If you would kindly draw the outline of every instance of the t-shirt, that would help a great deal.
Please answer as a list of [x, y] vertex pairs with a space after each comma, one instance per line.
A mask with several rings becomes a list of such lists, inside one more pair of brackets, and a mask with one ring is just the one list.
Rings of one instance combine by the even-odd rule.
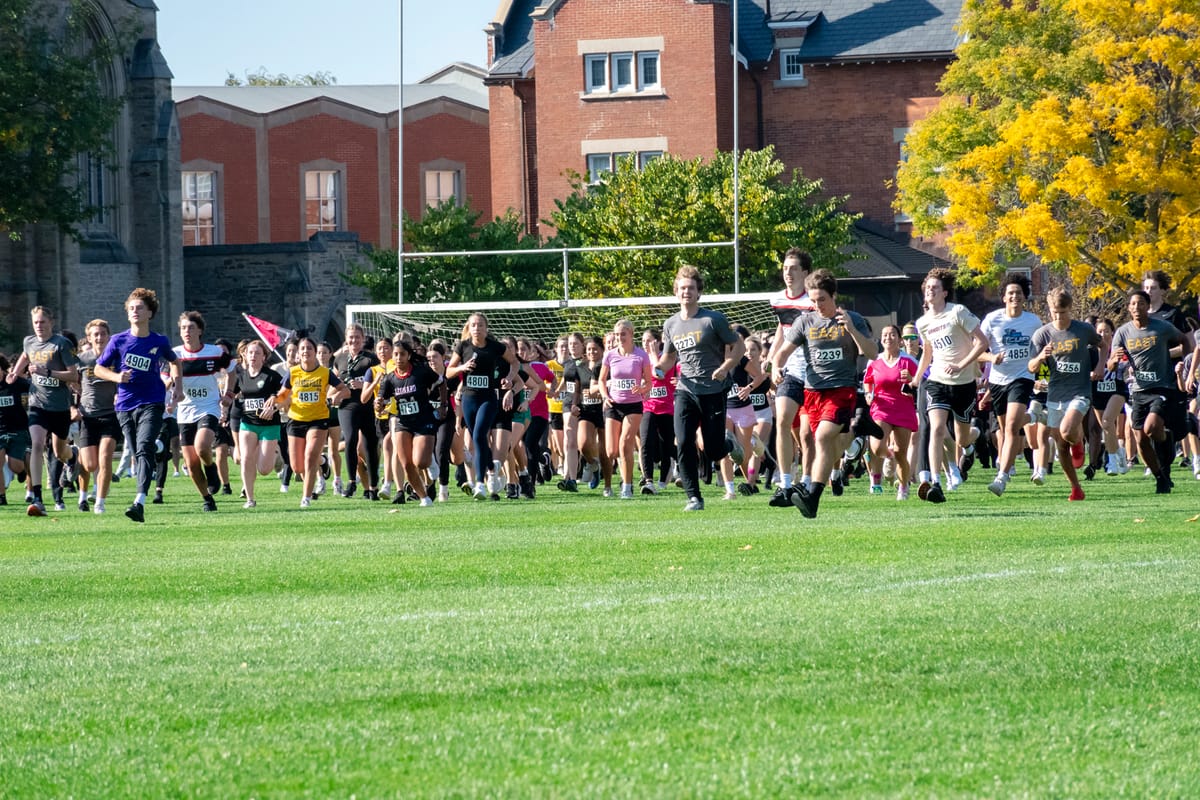
[[1052, 324], [1046, 324], [1037, 330], [1031, 340], [1032, 353], [1039, 354], [1049, 344], [1052, 348], [1053, 356], [1045, 361], [1050, 367], [1050, 373], [1047, 402], [1068, 402], [1076, 397], [1091, 398], [1090, 372], [1094, 366], [1090, 349], [1101, 346], [1101, 338], [1092, 325], [1073, 319], [1066, 330], [1060, 330]]
[[643, 403], [643, 410], [645, 414], [651, 414], [668, 415], [673, 414], [674, 408], [675, 382], [678, 376], [679, 367], [676, 363], [670, 370], [665, 371], [663, 377], [659, 378], [657, 374], [653, 377], [650, 390]]
[[574, 359], [569, 359], [563, 367], [562, 381], [559, 391], [559, 397], [564, 413], [569, 412], [570, 408], [575, 404], [574, 400], [579, 388], [578, 361]]
[[614, 403], [628, 403], [641, 402], [643, 398], [637, 390], [641, 387], [645, 367], [651, 363], [648, 355], [641, 347], [635, 346], [630, 354], [622, 354], [618, 347], [605, 352], [602, 363], [608, 367], [609, 375], [608, 389], [610, 397]]
[[329, 418], [329, 409], [326, 403], [328, 389], [342, 384], [341, 379], [327, 368], [319, 365], [312, 371], [306, 371], [300, 364], [291, 367], [284, 385], [291, 393], [289, 416], [291, 420], [299, 422], [313, 422]]
[[502, 379], [509, 374], [510, 366], [506, 358], [506, 346], [498, 340], [488, 337], [482, 346], [476, 346], [469, 340], [462, 340], [457, 343], [454, 351], [459, 357], [459, 365], [464, 365], [474, 357], [477, 362], [473, 371], [461, 373], [463, 393], [473, 395], [497, 390]]
[[[333, 369], [341, 380], [349, 386], [351, 381], [362, 380], [364, 386], [370, 382], [371, 374], [371, 368], [379, 364], [377, 356], [368, 350], [361, 350], [358, 354], [353, 356], [347, 351], [343, 351], [336, 356], [333, 363]], [[351, 386], [349, 394], [340, 404], [340, 409], [361, 404], [361, 386], [355, 388]]]
[[1176, 382], [1168, 350], [1184, 341], [1184, 334], [1173, 325], [1155, 317], [1149, 317], [1145, 328], [1138, 328], [1133, 320], [1121, 325], [1114, 334], [1112, 345], [1113, 351], [1122, 346], [1129, 355], [1132, 376], [1131, 389], [1136, 392], [1147, 392], [1155, 389], [1175, 388]]
[[[524, 392], [531, 416], [536, 418], [549, 419], [550, 407], [545, 389], [532, 395], [528, 387]], [[542, 362], [531, 362], [528, 366], [529, 371], [535, 373], [547, 387], [553, 386], [556, 376], [548, 365]]]
[[63, 371], [79, 364], [75, 349], [66, 338], [58, 334], [53, 334], [44, 341], [38, 340], [36, 336], [29, 336], [24, 339], [23, 350], [29, 362], [30, 374], [29, 404], [31, 408], [37, 408], [49, 411], [66, 411], [70, 409], [72, 399], [70, 386], [51, 375], [35, 375], [34, 368], [43, 368], [52, 371]]
[[949, 362], [960, 362], [974, 347], [973, 333], [980, 323], [978, 318], [963, 306], [956, 303], [948, 303], [940, 313], [927, 312], [917, 320], [916, 326], [926, 348], [932, 348], [929, 380], [946, 385], [961, 385], [975, 382], [981, 374], [978, 362], [973, 362], [951, 376], [944, 368]]
[[731, 373], [731, 379], [729, 388], [726, 394], [726, 409], [742, 408], [752, 404], [749, 396], [743, 400], [739, 394], [740, 390], [751, 382], [750, 376], [746, 369], [749, 362], [748, 357], [742, 357]]
[[10, 434], [28, 431], [28, 417], [25, 407], [22, 402], [21, 397], [29, 392], [30, 382], [24, 378], [16, 378], [12, 384], [8, 384], [6, 380], [0, 378], [0, 434]]
[[177, 417], [180, 424], [195, 424], [207, 416], [221, 416], [221, 394], [219, 380], [230, 364], [230, 356], [219, 345], [205, 344], [195, 351], [190, 351], [184, 344], [173, 349], [181, 365], [183, 398], [177, 408]]
[[165, 362], [173, 362], [178, 359], [166, 336], [152, 331], [143, 337], [138, 337], [130, 330], [113, 335], [97, 363], [117, 372], [131, 371], [131, 381], [118, 384], [116, 400], [116, 411], [130, 411], [146, 405], [163, 404], [165, 400], [165, 387], [160, 374], [160, 366]]
[[241, 368], [236, 371], [232, 393], [241, 399], [243, 420], [255, 425], [266, 426], [279, 424], [279, 415], [277, 411], [268, 416], [262, 416], [262, 408], [267, 399], [278, 394], [283, 385], [283, 379], [275, 369], [262, 368], [257, 375], [252, 376], [247, 369]]
[[[578, 379], [577, 390], [574, 395], [574, 404], [579, 407], [589, 409], [594, 411], [599, 409], [603, 402], [603, 398], [598, 390], [598, 385], [601, 362], [591, 363], [585, 360], [581, 360], [575, 364], [575, 373]], [[595, 387], [595, 392], [589, 391]]]
[[[806, 387], [819, 390], [857, 386], [857, 363], [859, 348], [847, 329], [840, 324], [836, 316], [827, 318], [816, 312], [810, 312], [799, 317], [785, 335], [786, 341], [806, 349], [807, 372], [805, 381]], [[870, 327], [865, 319], [855, 311], [844, 311], [850, 322], [863, 336], [871, 337]]]
[[864, 383], [873, 386], [873, 397], [870, 410], [872, 419], [915, 431], [918, 425], [915, 396], [904, 392], [904, 387], [916, 373], [919, 363], [907, 353], [900, 352], [895, 363], [889, 365], [883, 355], [868, 364], [864, 377]]
[[726, 359], [726, 346], [734, 344], [738, 338], [737, 333], [733, 331], [725, 315], [716, 311], [700, 308], [695, 315], [685, 321], [679, 312], [669, 318], [663, 325], [663, 354], [677, 353], [680, 372], [677, 389], [696, 395], [724, 393], [730, 378], [719, 381], [712, 378], [713, 374]]
[[[551, 379], [542, 376], [546, 382], [548, 387], [554, 387], [559, 383], [563, 375], [564, 367], [555, 358], [545, 363], [551, 374]], [[547, 398], [549, 414], [562, 413], [563, 404], [561, 396]]]
[[[806, 292], [797, 297], [790, 297], [785, 290], [769, 298], [773, 312], [776, 316], [781, 327], [781, 333], [785, 334], [799, 316], [808, 312], [815, 311], [815, 306]], [[803, 348], [797, 348], [789, 357], [783, 368], [785, 375], [789, 375], [802, 382], [805, 380], [806, 364]]]
[[79, 408], [83, 417], [100, 417], [115, 415], [115, 402], [118, 384], [95, 377], [95, 366], [99, 357], [94, 351], [89, 350], [79, 354], [80, 382]]
[[979, 327], [988, 341], [990, 351], [994, 354], [1004, 353], [1002, 362], [991, 364], [988, 380], [992, 384], [1007, 385], [1018, 379], [1033, 380], [1033, 375], [1028, 369], [1028, 362], [1037, 351], [1031, 352], [1030, 343], [1031, 337], [1043, 324], [1036, 314], [1026, 311], [1016, 318], [1009, 317], [1005, 308], [1001, 308], [987, 314]]
[[433, 390], [443, 379], [438, 373], [425, 363], [412, 364], [408, 373], [399, 376], [393, 368], [383, 377], [378, 387], [378, 396], [388, 404], [394, 403], [395, 415], [407, 425], [434, 422]]

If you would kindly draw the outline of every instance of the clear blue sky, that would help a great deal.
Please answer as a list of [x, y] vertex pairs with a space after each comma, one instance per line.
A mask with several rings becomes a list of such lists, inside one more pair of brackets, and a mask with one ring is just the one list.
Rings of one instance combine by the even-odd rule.
[[402, 52], [404, 82], [414, 82], [456, 60], [486, 66], [486, 37], [482, 30], [494, 16], [500, 0], [348, 0], [342, 3], [311, 0], [211, 0], [207, 2], [159, 1], [158, 38], [177, 85], [221, 85], [229, 71], [240, 77], [263, 66], [270, 73], [304, 74], [319, 71], [331, 72], [340, 84], [388, 84], [399, 82]]

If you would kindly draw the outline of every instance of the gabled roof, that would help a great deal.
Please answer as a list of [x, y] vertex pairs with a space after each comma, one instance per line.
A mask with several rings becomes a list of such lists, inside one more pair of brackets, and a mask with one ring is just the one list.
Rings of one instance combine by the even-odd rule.
[[236, 108], [254, 113], [265, 114], [321, 98], [325, 98], [380, 114], [395, 113], [399, 108], [399, 85], [392, 84], [372, 86], [224, 86], [172, 86], [172, 95], [176, 104], [195, 98], [202, 97]]
[[492, 64], [488, 71], [490, 79], [524, 77], [533, 68], [533, 12], [543, 4], [541, 0], [501, 0], [501, 6], [497, 13], [497, 18], [488, 29], [492, 37], [494, 50]]
[[739, 26], [740, 52], [750, 63], [764, 63], [770, 59], [775, 39], [772, 28], [781, 36], [803, 37], [800, 52], [801, 61], [810, 62], [845, 62], [951, 56], [961, 39], [955, 28], [960, 18], [963, 0], [744, 0], [740, 3]]
[[850, 261], [843, 264], [850, 278], [867, 279], [888, 278], [922, 280], [930, 270], [936, 267], [953, 268], [952, 263], [872, 230], [870, 224], [860, 220], [855, 226], [854, 233], [861, 253], [866, 256], [865, 260]]

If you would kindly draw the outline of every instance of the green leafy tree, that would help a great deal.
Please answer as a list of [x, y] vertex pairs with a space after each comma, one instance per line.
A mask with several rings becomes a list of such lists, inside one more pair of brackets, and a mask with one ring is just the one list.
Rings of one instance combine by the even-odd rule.
[[[562, 285], [556, 270], [560, 262], [556, 255], [531, 254], [416, 258], [406, 258], [404, 265], [404, 301], [412, 303], [535, 299], [539, 288], [548, 283]], [[405, 214], [403, 227], [406, 252], [452, 252], [508, 250], [533, 250], [539, 246], [538, 238], [527, 235], [519, 218], [511, 212], [480, 225], [481, 212], [448, 201], [427, 209], [421, 220], [415, 220]], [[399, 253], [394, 250], [377, 250], [369, 254], [370, 265], [358, 268], [345, 276], [347, 282], [367, 288], [373, 303], [391, 303], [397, 301]]]
[[[550, 221], [557, 230], [556, 245], [574, 247], [731, 241], [733, 237], [733, 161], [730, 153], [719, 153], [709, 160], [663, 156], [638, 169], [632, 157], [625, 158], [596, 185], [586, 185], [581, 175], [572, 175], [572, 193], [558, 203]], [[820, 198], [821, 182], [806, 179], [797, 169], [785, 180], [785, 167], [769, 148], [741, 153], [739, 163], [740, 290], [749, 292], [777, 288], [779, 256], [791, 245], [809, 250], [818, 266], [836, 267], [846, 261], [856, 216], [838, 210], [846, 198]], [[706, 274], [706, 291], [733, 292], [734, 284], [733, 256], [729, 246], [702, 249], [604, 252], [573, 255], [570, 267], [571, 296], [608, 297], [669, 294], [675, 271], [681, 263], [695, 264]]]
[[1200, 28], [1200, 13], [1194, 0], [1042, 0], [1037, 3], [1008, 3], [1001, 0], [968, 0], [962, 26], [971, 34], [943, 79], [941, 107], [914, 128], [905, 146], [909, 157], [898, 173], [898, 207], [912, 217], [919, 233], [943, 233], [964, 267], [964, 280], [994, 281], [1012, 260], [1036, 258], [1099, 295], [1135, 286], [1147, 269], [1164, 269], [1185, 291], [1200, 288]]
[[249, 86], [305, 86], [314, 87], [336, 85], [338, 80], [331, 72], [321, 71], [305, 74], [289, 75], [285, 73], [272, 74], [267, 71], [265, 67], [259, 67], [258, 71], [254, 72], [246, 71], [244, 78], [239, 78], [232, 72], [227, 72], [225, 85], [230, 87]]
[[85, 187], [77, 180], [80, 154], [88, 153], [105, 162], [111, 154], [111, 135], [124, 98], [107, 96], [100, 88], [99, 74], [113, 66], [120, 42], [94, 42], [86, 28], [86, 11], [81, 4], [70, 4], [63, 16], [41, 0], [6, 0], [0, 7], [0, 230], [16, 238], [22, 226], [33, 223], [53, 223], [64, 233], [74, 235], [76, 225], [94, 216], [98, 209], [89, 205]]

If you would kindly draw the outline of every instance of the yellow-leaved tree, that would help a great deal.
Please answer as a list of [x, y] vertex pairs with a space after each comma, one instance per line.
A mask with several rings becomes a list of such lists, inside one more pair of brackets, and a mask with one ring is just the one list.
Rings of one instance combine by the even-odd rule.
[[1193, 0], [1043, 0], [1037, 3], [1008, 3], [1003, 0], [968, 0], [963, 12], [964, 43], [941, 85], [945, 97], [936, 111], [916, 126], [906, 141], [907, 160], [898, 173], [898, 207], [912, 217], [919, 234], [943, 233], [964, 267], [966, 282], [992, 282], [1013, 261], [1033, 256], [1098, 293], [1135, 287], [1147, 269], [1164, 269], [1181, 291], [1200, 290], [1200, 3]]

